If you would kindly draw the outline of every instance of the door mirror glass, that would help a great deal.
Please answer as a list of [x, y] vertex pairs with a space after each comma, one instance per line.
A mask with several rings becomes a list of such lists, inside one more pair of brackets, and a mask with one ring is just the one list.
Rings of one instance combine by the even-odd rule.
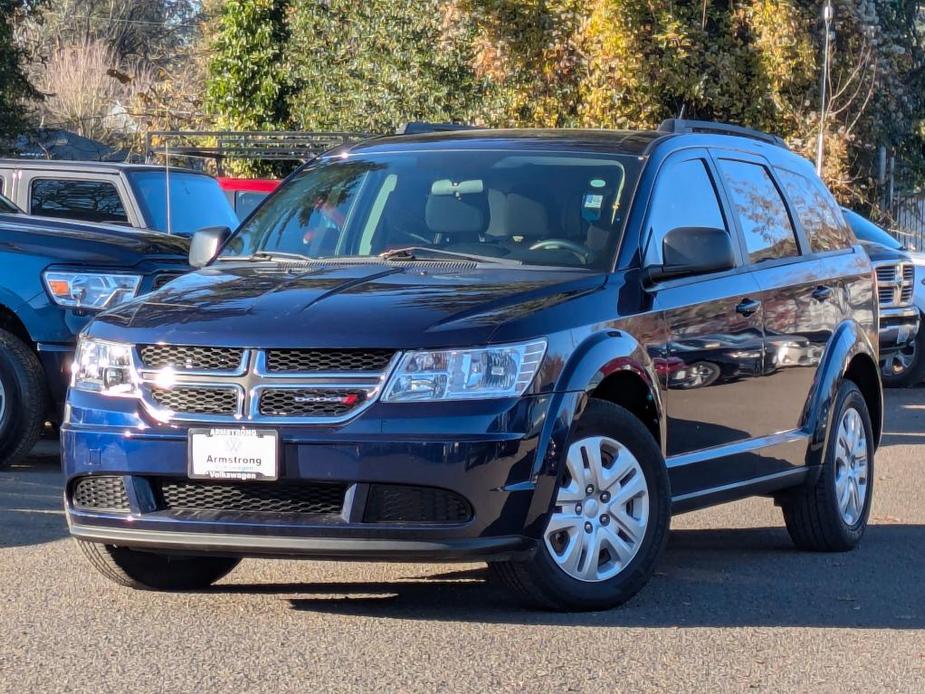
[[732, 269], [736, 264], [731, 239], [728, 233], [723, 229], [704, 227], [679, 227], [671, 230], [663, 237], [662, 264], [646, 268], [649, 281], [656, 281], [707, 274]]
[[195, 268], [201, 268], [208, 264], [217, 254], [219, 250], [232, 232], [229, 227], [208, 227], [199, 230], [192, 237], [189, 253], [189, 264]]

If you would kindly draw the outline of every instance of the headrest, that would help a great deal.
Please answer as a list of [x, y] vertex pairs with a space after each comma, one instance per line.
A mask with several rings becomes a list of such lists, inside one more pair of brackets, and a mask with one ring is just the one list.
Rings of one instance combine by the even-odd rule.
[[543, 238], [549, 236], [548, 217], [545, 207], [542, 203], [517, 193], [509, 193], [506, 200], [506, 220], [509, 234], [529, 238]]
[[450, 234], [475, 233], [481, 232], [484, 226], [484, 215], [479, 203], [481, 198], [473, 196], [439, 195], [433, 195], [428, 196], [425, 208], [425, 223], [432, 232]]

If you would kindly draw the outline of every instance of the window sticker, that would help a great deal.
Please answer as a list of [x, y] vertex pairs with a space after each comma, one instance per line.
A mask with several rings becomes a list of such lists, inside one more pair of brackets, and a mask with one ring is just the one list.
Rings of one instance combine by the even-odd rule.
[[597, 193], [585, 193], [582, 209], [582, 218], [588, 222], [594, 222], [600, 219], [604, 195]]

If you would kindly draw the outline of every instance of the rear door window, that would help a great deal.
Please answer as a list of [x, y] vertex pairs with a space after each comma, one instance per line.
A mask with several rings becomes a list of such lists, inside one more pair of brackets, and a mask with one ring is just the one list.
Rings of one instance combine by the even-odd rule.
[[716, 191], [705, 162], [701, 157], [670, 161], [660, 170], [650, 208], [647, 239], [644, 255], [646, 265], [659, 265], [662, 261], [662, 242], [667, 232], [679, 227], [707, 227], [728, 230], [717, 196]]
[[794, 228], [789, 216], [785, 203], [767, 168], [760, 164], [738, 160], [720, 159], [718, 164], [745, 239], [749, 262], [756, 263], [799, 255], [799, 249]]
[[812, 179], [784, 169], [776, 168], [777, 174], [794, 208], [796, 214], [808, 237], [812, 251], [816, 253], [822, 253], [850, 248], [854, 243], [850, 229], [844, 221], [836, 202], [818, 179]]
[[107, 181], [72, 179], [36, 179], [31, 183], [30, 198], [30, 212], [35, 215], [93, 222], [125, 224], [129, 223], [127, 214], [118, 190], [115, 185]]

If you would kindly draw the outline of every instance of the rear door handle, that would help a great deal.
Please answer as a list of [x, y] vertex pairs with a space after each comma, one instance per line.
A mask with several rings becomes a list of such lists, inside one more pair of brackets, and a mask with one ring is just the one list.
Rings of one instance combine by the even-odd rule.
[[761, 302], [757, 300], [746, 298], [739, 303], [736, 307], [736, 312], [746, 317], [751, 316], [759, 310], [761, 306]]
[[831, 298], [833, 292], [832, 291], [831, 287], [826, 286], [818, 286], [812, 293], [812, 297], [816, 300], [820, 302], [824, 302]]

